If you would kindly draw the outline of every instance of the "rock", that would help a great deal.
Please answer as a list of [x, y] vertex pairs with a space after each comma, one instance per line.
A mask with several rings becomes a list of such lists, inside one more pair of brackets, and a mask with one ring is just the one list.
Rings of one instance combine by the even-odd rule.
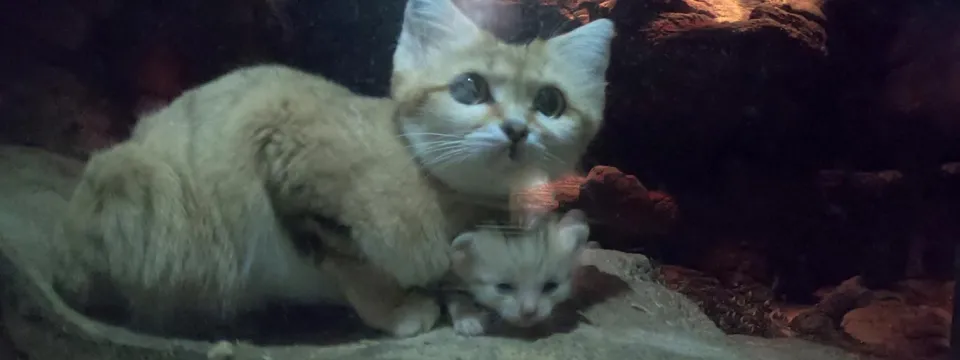
[[838, 350], [794, 339], [777, 340], [726, 336], [692, 303], [679, 294], [650, 281], [647, 272], [649, 265], [645, 257], [608, 250], [588, 250], [584, 257], [588, 267], [578, 278], [577, 284], [582, 294], [561, 317], [578, 314], [581, 320], [579, 326], [549, 336], [530, 339], [488, 336], [468, 338], [456, 336], [448, 326], [416, 337], [405, 339], [370, 338], [349, 343], [327, 346], [296, 345], [259, 347], [243, 343], [209, 345], [210, 350], [195, 353], [147, 352], [79, 342], [74, 339], [51, 335], [52, 330], [40, 324], [20, 320], [7, 323], [16, 331], [14, 336], [17, 342], [31, 351], [30, 355], [36, 358], [117, 359], [124, 357], [154, 359], [206, 359], [209, 355], [222, 356], [227, 353], [233, 360], [287, 359], [291, 360], [332, 358], [348, 360], [389, 359], [534, 359], [686, 359], [695, 360], [718, 359], [743, 360], [814, 359], [826, 360], [855, 359], [850, 355]]
[[589, 172], [580, 189], [577, 199], [564, 205], [582, 209], [596, 222], [592, 230], [596, 230], [598, 239], [603, 239], [603, 243], [612, 247], [622, 248], [637, 245], [637, 239], [645, 235], [662, 235], [668, 233], [678, 220], [678, 209], [670, 196], [662, 192], [648, 191], [635, 176], [625, 174], [616, 168], [608, 166], [596, 166]]
[[[0, 329], [0, 358], [5, 359], [17, 360], [18, 359], [25, 359], [26, 357], [24, 353], [18, 349], [16, 344], [8, 337], [6, 329]], [[0, 313], [0, 318], [2, 318], [4, 314]]]
[[[65, 1], [48, 1], [44, 2], [24, 2], [14, 9], [8, 8], [4, 11], [0, 11], [0, 21], [11, 28], [5, 28], [5, 31], [13, 31], [23, 38], [62, 50], [74, 51], [81, 47], [86, 40], [91, 27], [91, 21], [81, 6]], [[15, 51], [20, 50], [5, 49], [4, 51]]]
[[923, 305], [910, 305], [897, 300], [883, 300], [849, 312], [844, 316], [842, 325], [844, 330], [853, 337], [865, 343], [879, 348], [885, 355], [899, 359], [926, 359], [944, 355], [950, 350], [949, 337], [951, 314], [942, 309]]
[[935, 166], [930, 162], [943, 161], [945, 155], [954, 160], [960, 155], [960, 127], [954, 119], [960, 114], [960, 96], [956, 95], [960, 85], [960, 63], [952, 46], [960, 37], [960, 28], [954, 20], [959, 8], [957, 2], [931, 0], [903, 1], [848, 0], [827, 3], [827, 15], [830, 20], [830, 50], [834, 65], [831, 74], [836, 80], [839, 115], [846, 123], [846, 160], [851, 166], [876, 168], [883, 167], [915, 171], [917, 166]]
[[947, 354], [949, 347], [949, 331], [951, 319], [951, 304], [949, 300], [953, 283], [912, 280], [903, 281], [894, 285], [890, 290], [872, 290], [864, 287], [860, 276], [845, 281], [833, 289], [824, 291], [818, 304], [794, 317], [789, 326], [802, 337], [828, 343], [837, 344], [847, 349], [884, 356], [895, 359], [936, 359]]
[[730, 156], [750, 157], [751, 161], [769, 167], [796, 166], [820, 150], [808, 144], [820, 124], [815, 121], [825, 102], [816, 89], [821, 85], [826, 58], [826, 35], [818, 1], [799, 1], [656, 0], [650, 1], [619, 2], [610, 15], [617, 25], [618, 36], [614, 39], [609, 78], [610, 84], [605, 126], [591, 154], [596, 162], [613, 165], [646, 181], [666, 184], [677, 196], [686, 187], [702, 187], [720, 180], [715, 177], [719, 158]]
[[138, 63], [138, 67], [135, 71], [136, 75], [133, 84], [138, 93], [138, 99], [134, 112], [139, 116], [143, 116], [161, 108], [171, 102], [185, 90], [186, 86], [183, 79], [184, 65], [180, 57], [170, 45], [158, 42], [148, 47], [140, 57]]
[[658, 280], [671, 290], [676, 291], [688, 297], [704, 311], [708, 318], [726, 334], [741, 334], [771, 337], [782, 332], [775, 322], [776, 315], [771, 305], [774, 299], [772, 290], [749, 279], [719, 279], [698, 271], [677, 266], [663, 265], [657, 271]]
[[608, 166], [595, 166], [585, 177], [571, 176], [554, 181], [543, 189], [533, 189], [531, 193], [539, 194], [539, 200], [532, 200], [544, 208], [581, 209], [586, 213], [591, 223], [591, 237], [605, 248], [620, 249], [632, 249], [640, 246], [645, 237], [668, 234], [678, 219], [678, 211], [671, 197], [665, 193], [647, 190], [635, 176], [625, 174], [616, 168]]
[[19, 67], [16, 74], [0, 83], [0, 127], [0, 140], [9, 144], [39, 146], [69, 156], [86, 157], [93, 151], [109, 146], [117, 140], [111, 132], [111, 123], [118, 115], [114, 104], [102, 94], [65, 69], [43, 65]]
[[525, 207], [536, 208], [540, 211], [557, 209], [581, 209], [586, 213], [591, 223], [591, 237], [604, 247], [614, 249], [633, 249], [641, 245], [643, 239], [658, 235], [664, 235], [669, 233], [678, 220], [679, 212], [672, 198], [665, 193], [647, 190], [635, 176], [625, 174], [614, 167], [600, 165], [591, 169], [587, 176], [570, 176], [559, 179], [544, 186], [528, 189], [520, 194], [523, 198]]

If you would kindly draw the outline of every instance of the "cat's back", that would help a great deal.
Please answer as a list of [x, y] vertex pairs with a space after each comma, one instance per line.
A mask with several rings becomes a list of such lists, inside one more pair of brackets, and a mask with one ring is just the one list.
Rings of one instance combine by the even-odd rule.
[[245, 130], [249, 129], [252, 122], [281, 121], [290, 113], [295, 112], [304, 104], [340, 104], [353, 95], [347, 88], [321, 77], [286, 66], [269, 64], [239, 68], [186, 91], [167, 106], [140, 119], [133, 132], [131, 139], [153, 150], [163, 152], [196, 152], [191, 156], [200, 156], [208, 148], [238, 146], [234, 143], [226, 143], [240, 135], [246, 136]]

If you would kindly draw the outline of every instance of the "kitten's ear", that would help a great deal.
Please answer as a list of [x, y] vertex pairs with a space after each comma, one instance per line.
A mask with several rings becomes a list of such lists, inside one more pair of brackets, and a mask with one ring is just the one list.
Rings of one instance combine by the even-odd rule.
[[452, 241], [450, 250], [451, 260], [454, 265], [462, 263], [467, 259], [474, 239], [477, 235], [473, 232], [466, 232], [459, 235]]
[[579, 250], [584, 249], [587, 245], [590, 232], [587, 221], [586, 214], [582, 211], [577, 209], [573, 209], [564, 214], [556, 226], [557, 235], [557, 239], [562, 250], [568, 252], [576, 252]]
[[552, 57], [569, 63], [571, 69], [579, 69], [585, 72], [588, 77], [603, 79], [609, 63], [611, 42], [615, 34], [614, 23], [608, 19], [598, 19], [577, 28], [567, 33], [548, 40], [547, 47]]
[[418, 68], [423, 68], [433, 56], [444, 51], [457, 48], [470, 43], [481, 35], [481, 30], [465, 15], [461, 12], [451, 0], [408, 0], [405, 8], [402, 28], [393, 60], [394, 71], [403, 71]]

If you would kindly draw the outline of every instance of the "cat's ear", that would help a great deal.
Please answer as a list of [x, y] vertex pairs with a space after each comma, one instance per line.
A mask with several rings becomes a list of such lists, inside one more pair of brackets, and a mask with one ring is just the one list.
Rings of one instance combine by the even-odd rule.
[[573, 209], [565, 213], [556, 225], [557, 242], [558, 240], [561, 251], [573, 253], [586, 248], [590, 232], [589, 226], [587, 222], [586, 214], [582, 211], [577, 209]]
[[463, 46], [471, 43], [481, 35], [481, 30], [467, 16], [463, 14], [451, 0], [408, 0], [405, 8], [403, 24], [393, 59], [394, 72], [403, 71], [425, 67], [436, 54]]
[[609, 63], [611, 42], [615, 34], [614, 23], [608, 19], [598, 19], [577, 28], [565, 34], [547, 40], [547, 48], [551, 57], [568, 63], [570, 68], [581, 70], [588, 78], [603, 79]]

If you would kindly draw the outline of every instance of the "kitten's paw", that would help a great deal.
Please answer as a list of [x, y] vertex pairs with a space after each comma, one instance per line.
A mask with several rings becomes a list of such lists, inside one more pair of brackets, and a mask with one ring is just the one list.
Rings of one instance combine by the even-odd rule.
[[408, 337], [429, 331], [433, 328], [440, 316], [441, 312], [440, 307], [435, 299], [418, 294], [410, 293], [406, 298], [401, 306], [395, 309], [393, 315], [394, 321], [391, 332], [395, 337]]
[[463, 336], [475, 336], [483, 334], [485, 331], [484, 319], [479, 316], [469, 316], [453, 320], [453, 328], [456, 333]]

